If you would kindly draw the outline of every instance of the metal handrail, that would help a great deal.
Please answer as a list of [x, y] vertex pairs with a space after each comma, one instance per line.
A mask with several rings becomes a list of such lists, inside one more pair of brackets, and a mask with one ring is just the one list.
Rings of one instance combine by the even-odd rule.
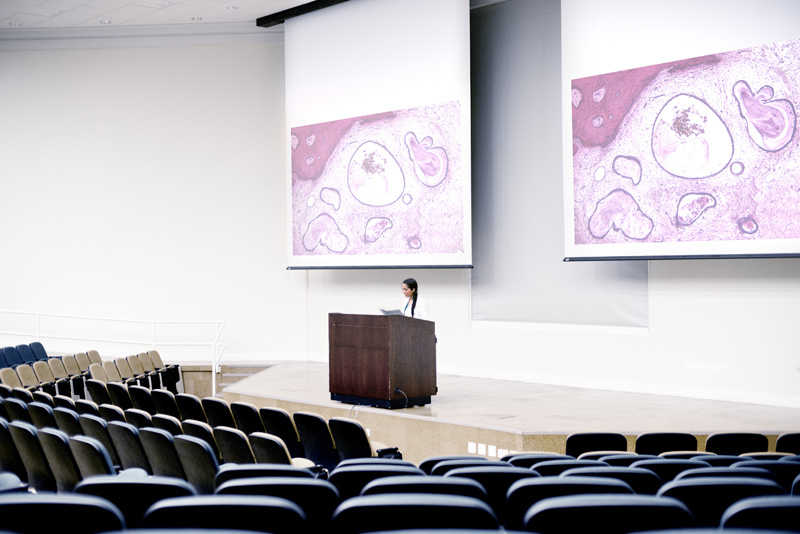
[[[216, 390], [216, 375], [219, 370], [220, 364], [225, 345], [219, 341], [226, 324], [225, 321], [218, 320], [192, 321], [164, 321], [125, 319], [106, 317], [95, 317], [11, 310], [0, 310], [0, 314], [36, 317], [36, 323], [35, 332], [0, 330], [0, 335], [32, 337], [39, 341], [43, 339], [53, 339], [69, 341], [81, 341], [127, 345], [148, 345], [154, 349], [158, 347], [209, 347], [212, 352], [211, 358], [212, 370], [212, 392]], [[42, 323], [43, 318], [67, 319], [71, 320], [115, 322], [128, 324], [151, 325], [151, 335], [149, 341], [119, 338], [85, 337], [56, 334], [50, 334], [43, 332]], [[188, 341], [182, 342], [158, 342], [157, 327], [164, 325], [214, 325], [216, 330], [213, 341], [203, 342]]]

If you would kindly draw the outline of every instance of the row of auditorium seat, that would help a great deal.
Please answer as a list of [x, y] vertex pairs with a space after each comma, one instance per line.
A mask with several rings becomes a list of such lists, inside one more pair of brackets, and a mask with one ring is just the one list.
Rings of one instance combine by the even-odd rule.
[[83, 399], [87, 388], [101, 396], [106, 383], [134, 383], [151, 388], [165, 388], [177, 394], [177, 385], [180, 380], [180, 366], [164, 364], [158, 351], [154, 350], [111, 360], [104, 360], [96, 350], [50, 358], [41, 343], [35, 342], [28, 345], [0, 348], [0, 396], [15, 395], [24, 400], [29, 399], [34, 391], [43, 391], [52, 395], [58, 394]]
[[[318, 486], [335, 487], [339, 495], [337, 509], [344, 506], [343, 501], [352, 497], [371, 495], [367, 485], [396, 484], [411, 484], [403, 490], [395, 489], [391, 492], [408, 491], [413, 487], [413, 492], [426, 491], [418, 484], [427, 484], [426, 488], [435, 493], [446, 493], [446, 488], [438, 486], [454, 484], [450, 477], [458, 477], [461, 487], [465, 484], [460, 478], [471, 480], [470, 485], [484, 488], [486, 496], [479, 508], [492, 509], [495, 523], [506, 524], [514, 520], [507, 508], [514, 502], [522, 500], [522, 508], [517, 507], [516, 520], [522, 515], [523, 524], [521, 528], [538, 531], [548, 531], [542, 525], [543, 519], [560, 513], [520, 495], [515, 492], [542, 492], [542, 486], [556, 485], [558, 489], [548, 488], [546, 495], [551, 497], [573, 492], [587, 483], [586, 478], [593, 479], [590, 483], [595, 485], [613, 486], [615, 493], [635, 493], [634, 488], [641, 490], [634, 500], [614, 494], [613, 499], [592, 496], [583, 506], [601, 506], [604, 510], [622, 506], [635, 507], [641, 514], [661, 518], [660, 528], [672, 520], [663, 518], [660, 511], [680, 517], [685, 525], [713, 525], [722, 509], [733, 505], [732, 496], [740, 500], [743, 495], [786, 496], [788, 492], [763, 472], [756, 477], [754, 471], [764, 469], [772, 473], [776, 465], [799, 468], [798, 457], [786, 457], [780, 461], [758, 460], [762, 468], [733, 467], [715, 467], [714, 476], [708, 479], [708, 475], [688, 477], [689, 467], [697, 469], [698, 460], [684, 461], [683, 467], [686, 472], [680, 477], [673, 472], [680, 461], [660, 458], [655, 461], [672, 467], [674, 480], [664, 484], [654, 496], [642, 490], [642, 468], [632, 464], [627, 469], [615, 469], [611, 462], [623, 460], [622, 456], [642, 456], [618, 454], [606, 456], [604, 460], [580, 460], [572, 458], [562, 459], [551, 453], [518, 455], [499, 462], [479, 458], [439, 457], [427, 460], [418, 467], [400, 460], [346, 460], [333, 470], [326, 484], [321, 481], [313, 483]], [[266, 475], [275, 476], [277, 470], [282, 476], [313, 478], [312, 471], [292, 467], [264, 464], [248, 466], [225, 464], [215, 468], [213, 491], [217, 493], [224, 491], [219, 489], [237, 472], [247, 478], [262, 478]], [[203, 440], [186, 436], [178, 436], [175, 441], [189, 446], [196, 456], [184, 464], [197, 468], [204, 454], [206, 462], [211, 462], [210, 447]], [[665, 502], [671, 499], [654, 500], [653, 497], [673, 497], [682, 502], [709, 495], [715, 495], [720, 498], [706, 505], [686, 501], [680, 512]], [[475, 494], [465, 495], [458, 493], [459, 507], [475, 503]], [[59, 432], [43, 430], [42, 435], [47, 436], [41, 445], [48, 439], [58, 442]], [[23, 423], [12, 423], [13, 428], [31, 433], [32, 427]], [[610, 493], [593, 487], [592, 489], [580, 489], [580, 493]], [[135, 428], [119, 423], [108, 426], [131, 431]], [[339, 518], [336, 525], [346, 530], [357, 526], [343, 527], [346, 519]], [[790, 510], [796, 501], [784, 499], [785, 509]], [[383, 506], [398, 507], [397, 499], [390, 499]], [[267, 490], [253, 488], [242, 482], [249, 489], [236, 491], [262, 492]], [[376, 507], [375, 499], [365, 502], [361, 502], [371, 508]], [[561, 503], [574, 507], [579, 503], [573, 498], [570, 503]], [[151, 430], [142, 434], [160, 434]], [[33, 442], [26, 449], [36, 449]], [[136, 472], [136, 469], [127, 469], [125, 473]], [[430, 506], [432, 501], [428, 497], [426, 506]], [[364, 518], [353, 520], [359, 524]], [[539, 506], [534, 514], [534, 504]], [[687, 482], [678, 483], [685, 477]], [[512, 491], [513, 485], [520, 486]], [[418, 477], [428, 475], [424, 480]], [[463, 488], [452, 491], [461, 492]]]
[[[233, 528], [254, 528], [271, 532], [297, 532], [330, 530], [343, 533], [415, 527], [517, 529], [543, 533], [592, 531], [623, 532], [652, 528], [757, 526], [775, 528], [796, 525], [800, 507], [800, 496], [788, 492], [778, 473], [800, 472], [800, 457], [750, 461], [762, 467], [698, 467], [700, 460], [641, 459], [671, 467], [657, 471], [666, 478], [655, 494], [642, 490], [643, 472], [651, 470], [636, 466], [616, 467], [612, 457], [637, 455], [611, 455], [604, 460], [580, 460], [550, 453], [528, 453], [497, 461], [478, 457], [446, 456], [429, 458], [416, 466], [407, 461], [374, 458], [342, 460], [326, 480], [316, 477], [311, 470], [288, 465], [265, 464], [241, 465], [228, 463], [217, 467], [212, 488], [198, 488], [177, 477], [144, 475], [144, 469], [128, 469], [119, 474], [85, 478], [64, 492], [105, 496], [124, 512], [127, 526], [168, 527], [226, 526]], [[176, 449], [192, 450], [185, 465], [195, 468], [211, 455], [207, 442], [190, 436], [175, 436]], [[47, 428], [38, 432], [42, 448], [53, 446], [60, 433]], [[14, 432], [36, 432], [31, 425], [14, 421], [8, 425]], [[244, 517], [255, 517], [257, 509], [273, 520], [259, 526]], [[78, 436], [68, 439], [70, 445], [81, 441]], [[800, 476], [791, 484], [797, 489]], [[108, 426], [124, 428], [123, 423]], [[27, 448], [36, 449], [33, 440]]]

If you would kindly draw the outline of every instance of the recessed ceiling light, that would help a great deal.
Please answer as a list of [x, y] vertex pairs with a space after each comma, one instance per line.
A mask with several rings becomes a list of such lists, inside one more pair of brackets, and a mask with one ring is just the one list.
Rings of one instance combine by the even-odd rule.
[[227, 8], [225, 9], [232, 10], [236, 10], [240, 8], [237, 6], [229, 5], [225, 7]]
[[192, 17], [191, 20], [197, 22], [201, 21], [204, 19], [201, 17]]
[[17, 27], [19, 27], [23, 25], [19, 22], [9, 22], [10, 26]]
[[100, 23], [103, 24], [112, 24], [112, 21], [110, 20], [101, 20]]

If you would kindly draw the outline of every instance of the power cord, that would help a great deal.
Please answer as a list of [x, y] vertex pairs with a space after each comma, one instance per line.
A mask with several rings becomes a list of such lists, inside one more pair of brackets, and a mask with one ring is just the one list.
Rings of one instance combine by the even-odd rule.
[[400, 393], [401, 394], [405, 397], [405, 404], [404, 408], [408, 408], [408, 397], [405, 392], [399, 389], [400, 388], [395, 388], [394, 393], [396, 394]]

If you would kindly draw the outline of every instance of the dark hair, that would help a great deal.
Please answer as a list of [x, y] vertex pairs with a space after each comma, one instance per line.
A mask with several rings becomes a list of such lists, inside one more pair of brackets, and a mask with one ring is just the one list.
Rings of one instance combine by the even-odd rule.
[[408, 288], [412, 290], [413, 297], [412, 304], [412, 308], [411, 315], [413, 319], [418, 296], [418, 285], [416, 280], [412, 278], [409, 278], [403, 281], [403, 282]]

